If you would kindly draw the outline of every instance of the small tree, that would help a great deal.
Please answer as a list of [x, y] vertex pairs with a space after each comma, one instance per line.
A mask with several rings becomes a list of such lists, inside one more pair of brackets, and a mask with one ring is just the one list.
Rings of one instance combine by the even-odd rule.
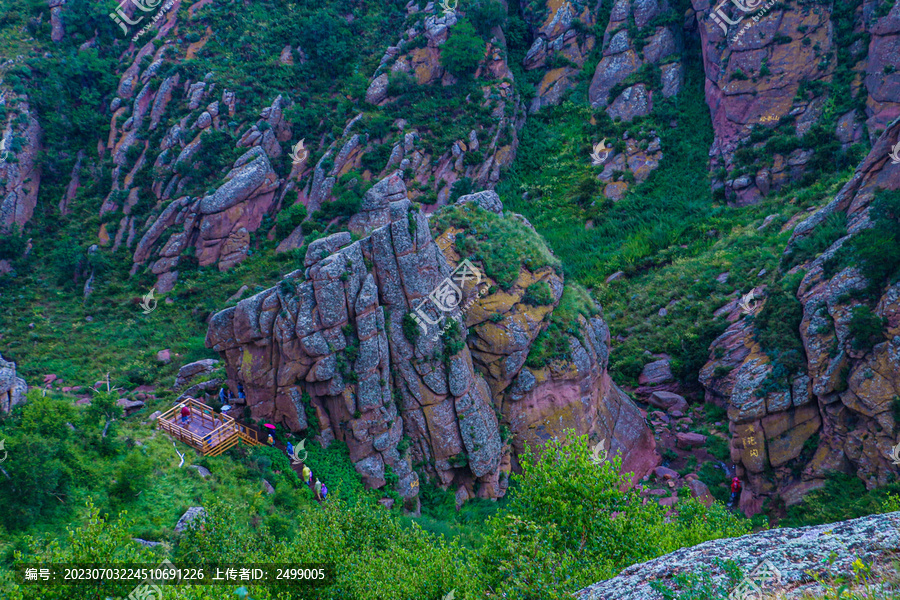
[[440, 60], [442, 66], [455, 76], [460, 77], [472, 74], [475, 69], [484, 56], [485, 48], [485, 43], [477, 34], [469, 20], [461, 19], [451, 31], [449, 38], [442, 46]]

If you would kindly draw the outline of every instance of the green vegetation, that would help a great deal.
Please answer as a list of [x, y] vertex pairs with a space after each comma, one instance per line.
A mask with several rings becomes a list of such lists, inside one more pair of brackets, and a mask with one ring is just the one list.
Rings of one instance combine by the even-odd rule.
[[552, 304], [555, 299], [552, 294], [549, 284], [544, 281], [540, 281], [528, 286], [525, 291], [522, 301], [527, 304], [534, 306], [539, 306]]
[[900, 506], [896, 506], [896, 495], [900, 490], [900, 483], [895, 482], [883, 487], [867, 491], [864, 483], [856, 476], [833, 472], [828, 474], [824, 487], [807, 495], [801, 503], [787, 508], [787, 515], [778, 525], [785, 527], [822, 524], [874, 514], [900, 510]]
[[879, 190], [873, 199], [869, 214], [872, 227], [859, 232], [844, 244], [824, 266], [827, 273], [832, 273], [852, 265], [858, 267], [868, 282], [865, 294], [869, 299], [877, 299], [883, 287], [892, 283], [900, 276], [900, 218], [900, 191]]
[[441, 65], [454, 75], [459, 77], [472, 75], [475, 69], [484, 56], [485, 48], [485, 43], [478, 35], [469, 19], [461, 18], [452, 29], [449, 37], [442, 47], [441, 52]]
[[501, 217], [472, 203], [468, 202], [458, 206], [450, 206], [437, 213], [430, 221], [432, 235], [436, 237], [451, 227], [463, 230], [464, 234], [456, 235], [456, 249], [463, 259], [467, 258], [483, 265], [485, 274], [506, 290], [517, 280], [522, 266], [534, 271], [547, 266], [560, 270], [560, 262], [552, 254], [543, 240], [524, 224], [510, 216]]

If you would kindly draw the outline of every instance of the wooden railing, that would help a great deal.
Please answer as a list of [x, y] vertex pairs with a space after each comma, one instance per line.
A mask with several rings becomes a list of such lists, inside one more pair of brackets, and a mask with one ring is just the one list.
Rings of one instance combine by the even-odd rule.
[[[193, 447], [206, 456], [217, 456], [242, 441], [250, 445], [260, 444], [256, 431], [237, 422], [229, 416], [217, 413], [210, 407], [192, 398], [188, 398], [161, 414], [157, 421], [159, 427], [177, 439]], [[190, 408], [192, 423], [200, 426], [204, 433], [200, 434], [178, 424], [181, 409], [186, 406]]]

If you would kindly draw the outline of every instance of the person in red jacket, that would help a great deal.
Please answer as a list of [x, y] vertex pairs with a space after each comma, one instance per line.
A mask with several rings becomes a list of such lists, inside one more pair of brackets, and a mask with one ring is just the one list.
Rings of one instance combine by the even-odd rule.
[[734, 476], [731, 483], [731, 498], [728, 506], [734, 506], [738, 499], [740, 495], [742, 489], [742, 485], [740, 479], [736, 476]]

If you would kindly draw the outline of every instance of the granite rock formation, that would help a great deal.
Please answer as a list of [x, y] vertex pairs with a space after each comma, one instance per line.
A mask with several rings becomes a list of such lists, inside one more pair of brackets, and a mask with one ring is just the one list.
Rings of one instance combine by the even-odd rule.
[[36, 206], [41, 177], [38, 155], [41, 149], [41, 129], [29, 105], [27, 98], [7, 92], [0, 92], [0, 108], [5, 110], [5, 120], [0, 123], [0, 195], [0, 234], [7, 234], [15, 228], [21, 231], [31, 218]]
[[[484, 295], [491, 282], [479, 272], [461, 279], [459, 303], [442, 315], [433, 307], [422, 308], [425, 320], [418, 326], [411, 316], [434, 290], [445, 287], [460, 258], [449, 250], [446, 256], [435, 242], [424, 214], [408, 200], [400, 177], [396, 174], [370, 189], [354, 227], [366, 236], [354, 241], [349, 233], [337, 233], [311, 243], [302, 269], [290, 273], [277, 285], [212, 316], [206, 344], [222, 355], [230, 383], [242, 382], [253, 417], [287, 425], [293, 431], [308, 429], [313, 416], [322, 444], [337, 439], [346, 443], [357, 470], [370, 487], [385, 486], [391, 472], [397, 477], [396, 489], [415, 507], [419, 481], [414, 466], [444, 487], [455, 487], [458, 498], [503, 496], [515, 457], [525, 441], [537, 442], [568, 428], [611, 440], [613, 451], [621, 450], [627, 467], [639, 477], [658, 463], [650, 433], [635, 405], [612, 383], [606, 371], [608, 332], [601, 318], [582, 321], [584, 343], [570, 335], [573, 360], [533, 371], [521, 368], [549, 306], [535, 313], [519, 302], [525, 285], [542, 277], [556, 287], [554, 307], [562, 292], [562, 280], [554, 273], [525, 273], [507, 290]], [[486, 317], [496, 311], [504, 315], [502, 329]], [[481, 203], [497, 207], [498, 198]], [[480, 202], [462, 203], [473, 208]]]
[[[895, 5], [885, 14], [879, 12], [879, 2], [859, 1], [844, 3], [838, 9], [826, 5], [773, 3], [756, 0], [744, 3], [749, 12], [709, 0], [691, 0], [699, 25], [706, 79], [706, 99], [712, 115], [715, 140], [710, 152], [712, 171], [724, 169], [724, 175], [716, 174], [712, 185], [723, 189], [727, 200], [738, 205], [750, 204], [787, 184], [799, 182], [808, 171], [817, 145], [825, 143], [824, 134], [809, 142], [766, 145], [771, 137], [792, 136], [802, 139], [819, 125], [831, 129], [825, 134], [836, 136], [843, 149], [866, 138], [873, 142], [893, 118], [900, 114], [900, 100], [897, 93], [900, 77], [894, 70], [900, 25], [900, 7]], [[762, 162], [745, 162], [738, 151], [762, 152]], [[835, 115], [835, 106], [852, 97], [856, 107]], [[724, 5], [724, 17], [714, 20], [715, 9]]]

